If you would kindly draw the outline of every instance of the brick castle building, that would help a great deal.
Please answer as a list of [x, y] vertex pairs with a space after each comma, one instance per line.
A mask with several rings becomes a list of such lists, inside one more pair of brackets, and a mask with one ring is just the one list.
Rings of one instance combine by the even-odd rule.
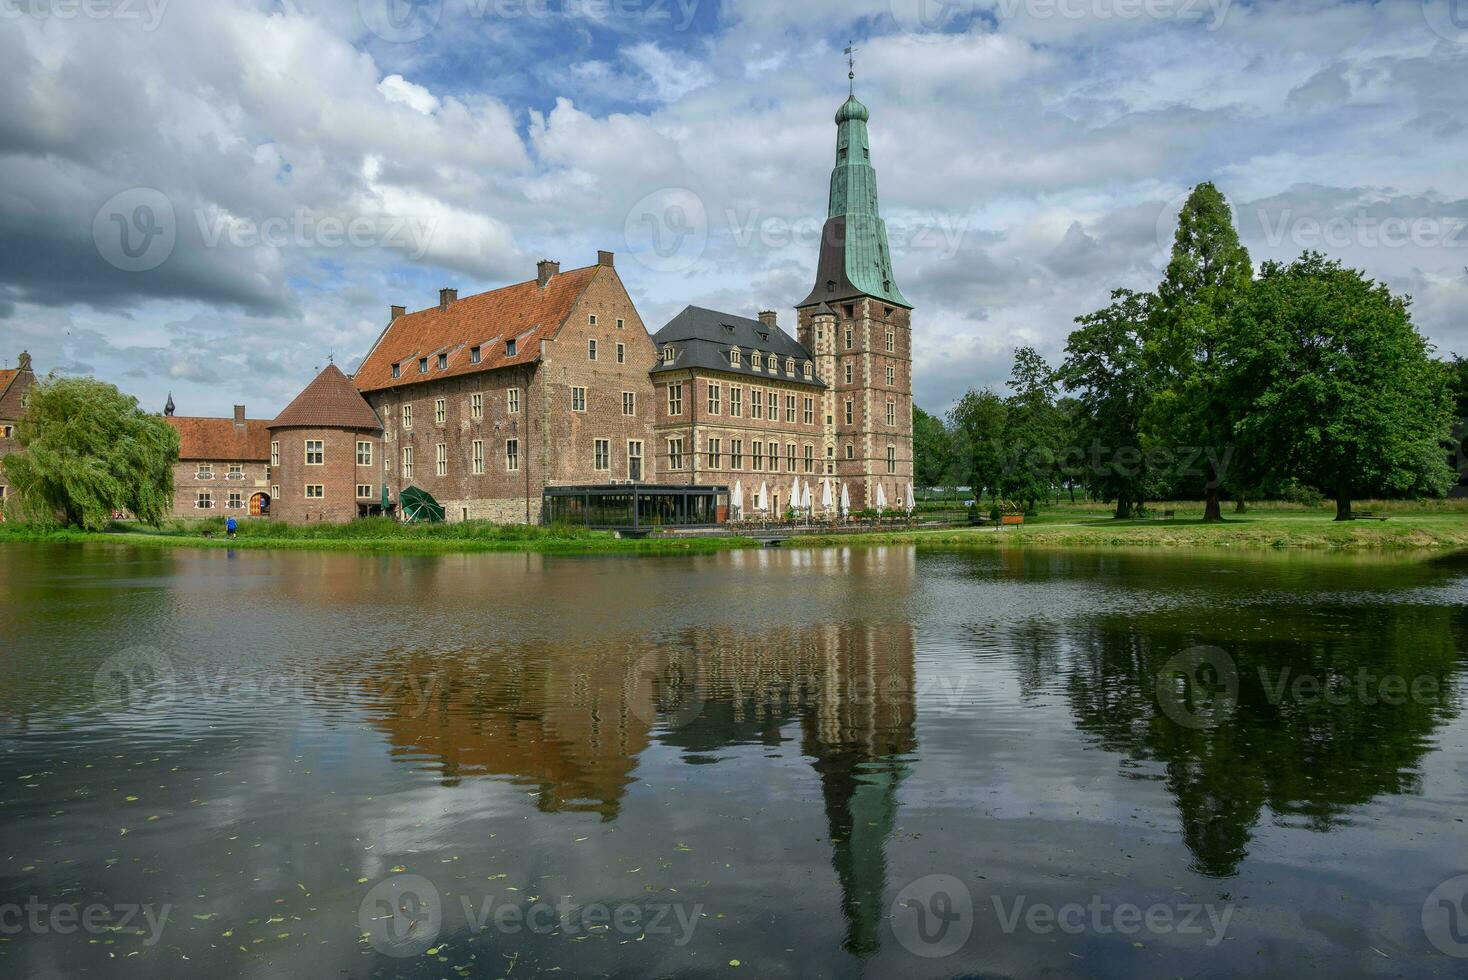
[[[410, 486], [431, 494], [451, 521], [538, 522], [547, 488], [637, 485], [743, 489], [735, 505], [745, 512], [781, 513], [795, 503], [792, 485], [811, 486], [818, 511], [824, 485], [847, 491], [852, 509], [901, 506], [912, 477], [911, 307], [896, 284], [870, 156], [867, 108], [852, 96], [838, 109], [836, 157], [813, 288], [794, 308], [794, 333], [786, 333], [774, 311], [748, 317], [690, 306], [651, 336], [615, 267], [614, 254], [600, 251], [596, 264], [563, 272], [555, 261], [540, 261], [535, 278], [465, 298], [445, 288], [434, 306], [413, 312], [392, 305], [388, 323], [351, 377], [330, 364], [272, 421], [246, 419], [242, 405], [227, 419], [174, 417], [171, 397], [165, 414], [180, 436], [180, 459], [175, 468], [175, 516], [267, 516], [288, 521], [342, 521], [391, 509]], [[27, 355], [18, 371], [0, 372], [0, 452], [4, 451], [30, 371]]]
[[[22, 351], [17, 361], [17, 367], [12, 369], [0, 369], [0, 458], [19, 449], [15, 429], [25, 409], [27, 396], [36, 379], [31, 364], [31, 358], [28, 352]], [[2, 466], [0, 466], [0, 519], [3, 519], [5, 501], [9, 495], [10, 489]]]

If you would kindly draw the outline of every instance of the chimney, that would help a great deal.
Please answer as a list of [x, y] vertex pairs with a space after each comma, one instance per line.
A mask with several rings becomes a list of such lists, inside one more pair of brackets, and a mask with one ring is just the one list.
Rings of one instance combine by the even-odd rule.
[[777, 328], [778, 324], [778, 312], [765, 310], [759, 313], [758, 318], [763, 325], [768, 328]]
[[237, 428], [245, 428], [245, 405], [234, 405], [234, 426]]
[[22, 351], [19, 356], [18, 361], [18, 371], [27, 371], [31, 370], [31, 357], [27, 351]]
[[614, 252], [603, 250], [598, 250], [598, 265], [609, 268], [614, 267]]
[[457, 288], [441, 288], [440, 295], [439, 306], [440, 310], [446, 310], [448, 306], [457, 300]]
[[405, 315], [406, 311], [405, 306], [399, 305], [392, 305], [390, 308], [390, 322]]
[[537, 277], [538, 285], [543, 289], [551, 279], [560, 272], [560, 266], [559, 262], [550, 260], [542, 260], [537, 263]]

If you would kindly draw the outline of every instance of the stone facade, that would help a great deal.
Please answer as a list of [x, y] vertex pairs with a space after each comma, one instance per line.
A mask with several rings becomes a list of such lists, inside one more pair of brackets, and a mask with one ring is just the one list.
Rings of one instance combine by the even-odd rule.
[[217, 516], [243, 518], [268, 516], [272, 499], [267, 445], [268, 439], [267, 421], [246, 418], [245, 406], [236, 404], [232, 418], [174, 416], [171, 395], [165, 411], [165, 421], [178, 432], [180, 442], [179, 459], [173, 466], [174, 488], [172, 516], [185, 519]]
[[381, 500], [382, 442], [379, 431], [323, 427], [271, 427], [271, 518], [294, 523], [350, 521], [370, 511]]

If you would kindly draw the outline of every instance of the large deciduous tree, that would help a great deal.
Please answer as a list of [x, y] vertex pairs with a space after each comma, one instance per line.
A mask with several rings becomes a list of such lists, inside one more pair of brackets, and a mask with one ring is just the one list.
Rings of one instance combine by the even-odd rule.
[[1056, 407], [1057, 387], [1053, 370], [1032, 347], [1017, 348], [1008, 386], [1012, 393], [1006, 400], [1006, 423], [1003, 439], [1004, 463], [999, 486], [1005, 496], [1024, 503], [1027, 512], [1032, 512], [1039, 501], [1050, 497], [1059, 478], [1057, 464], [1063, 435], [1060, 415]]
[[1145, 427], [1149, 443], [1174, 449], [1190, 447], [1202, 450], [1205, 521], [1222, 521], [1220, 500], [1233, 443], [1234, 407], [1227, 391], [1227, 349], [1249, 291], [1252, 269], [1249, 254], [1239, 241], [1227, 200], [1210, 182], [1196, 186], [1182, 208], [1169, 264], [1151, 308], [1146, 354], [1156, 394], [1149, 407]]
[[1267, 464], [1269, 476], [1294, 479], [1322, 490], [1337, 502], [1337, 520], [1350, 520], [1352, 498], [1370, 495], [1444, 494], [1457, 478], [1441, 449], [1451, 436], [1454, 406], [1447, 373], [1432, 357], [1432, 348], [1411, 322], [1408, 299], [1393, 295], [1386, 287], [1313, 251], [1290, 264], [1266, 263], [1253, 288], [1250, 304], [1235, 343], [1234, 388], [1244, 408], [1237, 432]]
[[914, 404], [913, 408], [914, 476], [919, 487], [940, 487], [956, 482], [952, 438], [942, 419], [928, 413]]
[[1133, 507], [1142, 505], [1147, 495], [1148, 471], [1141, 448], [1143, 419], [1151, 398], [1144, 352], [1153, 295], [1117, 289], [1108, 307], [1075, 319], [1080, 326], [1070, 334], [1066, 348], [1067, 356], [1056, 376], [1079, 401], [1078, 447], [1084, 455], [1083, 477], [1094, 498], [1116, 501], [1115, 518], [1132, 517]]
[[29, 392], [26, 412], [17, 425], [16, 437], [22, 451], [9, 454], [1, 461], [16, 493], [15, 506], [21, 518], [46, 523], [62, 521], [70, 525], [94, 529], [105, 525], [114, 511], [129, 511], [143, 522], [158, 526], [170, 508], [173, 491], [172, 464], [178, 459], [179, 443], [177, 432], [159, 417], [140, 410], [136, 399], [103, 382], [88, 378], [49, 378], [37, 383]]
[[1004, 400], [991, 390], [976, 391], [969, 390], [949, 413], [949, 421], [954, 441], [957, 471], [971, 489], [975, 499], [981, 499], [986, 489], [991, 498], [997, 496], [1004, 468], [1003, 443], [1007, 422], [1007, 408]]

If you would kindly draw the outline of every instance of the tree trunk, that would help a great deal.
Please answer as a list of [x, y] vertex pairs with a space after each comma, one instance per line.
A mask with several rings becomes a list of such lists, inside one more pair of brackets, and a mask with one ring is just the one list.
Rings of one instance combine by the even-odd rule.
[[1076, 503], [1075, 495], [1075, 485], [1073, 481], [1069, 485], [1069, 491], [1071, 505]]
[[1239, 514], [1247, 513], [1247, 505], [1245, 497], [1242, 493], [1238, 496], [1233, 513]]
[[1117, 503], [1114, 519], [1129, 519], [1132, 515], [1131, 502], [1124, 497], [1118, 496]]
[[1205, 511], [1203, 519], [1205, 523], [1222, 522], [1220, 494], [1219, 486], [1209, 484], [1205, 492]]
[[1352, 520], [1352, 500], [1347, 496], [1342, 495], [1337, 497], [1336, 502], [1337, 510], [1335, 521], [1348, 521]]

